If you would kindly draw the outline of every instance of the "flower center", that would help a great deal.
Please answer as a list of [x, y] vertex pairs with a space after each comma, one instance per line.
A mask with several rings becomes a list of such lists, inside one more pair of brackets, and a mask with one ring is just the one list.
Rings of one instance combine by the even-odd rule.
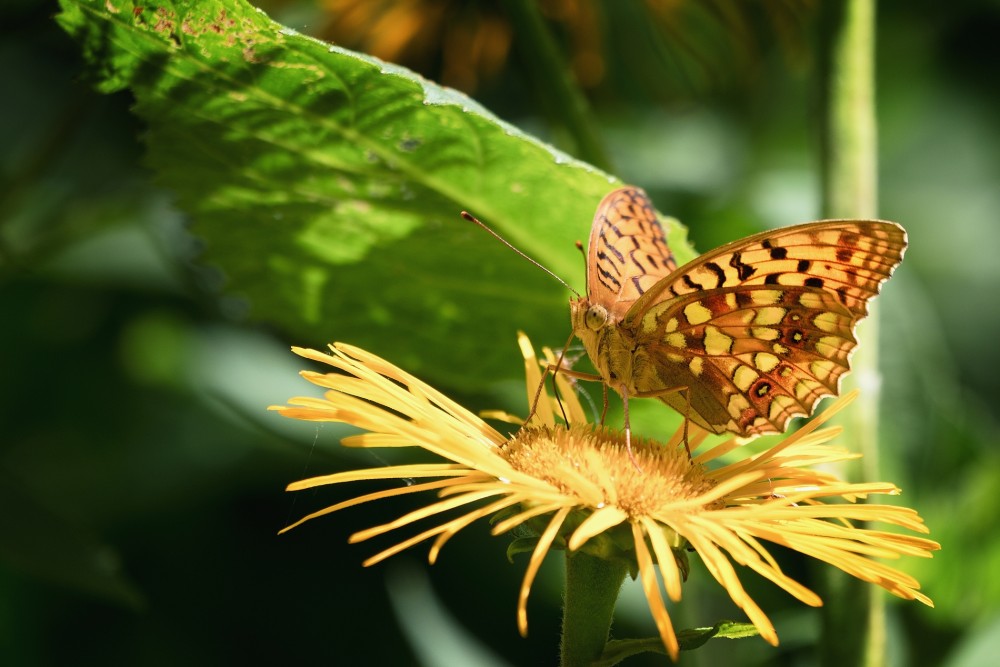
[[[667, 449], [660, 443], [647, 439], [633, 437], [631, 442], [634, 459], [629, 455], [623, 434], [606, 428], [577, 424], [568, 429], [561, 427], [525, 427], [502, 446], [500, 452], [515, 469], [552, 485], [562, 493], [579, 497], [582, 503], [597, 507], [612, 503], [633, 516], [642, 516], [665, 510], [703, 494], [714, 486], [714, 481], [705, 478], [703, 466], [693, 464], [683, 448]], [[692, 511], [704, 509], [699, 506], [690, 506]]]

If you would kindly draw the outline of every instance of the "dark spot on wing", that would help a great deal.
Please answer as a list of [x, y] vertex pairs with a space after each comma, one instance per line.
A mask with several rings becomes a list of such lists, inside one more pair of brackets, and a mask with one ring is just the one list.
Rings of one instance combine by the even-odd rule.
[[621, 285], [620, 281], [614, 276], [598, 265], [597, 269], [599, 278], [603, 284], [613, 291], [616, 292], [620, 291]]
[[[614, 262], [603, 250], [598, 250], [597, 254], [598, 264], [602, 267], [608, 265], [613, 269], [616, 274], [620, 275], [621, 273], [618, 263]], [[607, 269], [601, 268], [601, 270], [606, 272]]]
[[601, 234], [600, 233], [600, 238], [603, 243], [605, 248], [612, 253], [613, 253], [619, 262], [624, 262], [625, 258], [623, 254], [614, 247], [608, 240], [603, 230]]
[[725, 271], [717, 264], [714, 262], [707, 262], [704, 267], [715, 273], [717, 277], [717, 281], [716, 288], [721, 287], [724, 285], [726, 277]]
[[685, 274], [682, 279], [685, 285], [694, 290], [703, 291], [705, 288], [701, 285], [691, 279], [689, 275]]
[[743, 262], [741, 258], [741, 253], [734, 253], [729, 261], [729, 265], [737, 270], [737, 274], [740, 281], [744, 281], [748, 279], [756, 273], [756, 268]]

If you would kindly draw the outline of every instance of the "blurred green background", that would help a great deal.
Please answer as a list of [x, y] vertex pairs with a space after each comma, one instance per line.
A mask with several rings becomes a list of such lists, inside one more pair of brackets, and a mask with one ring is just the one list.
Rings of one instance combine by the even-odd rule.
[[[503, 542], [477, 524], [452, 541], [432, 568], [417, 548], [369, 570], [359, 564], [377, 545], [347, 545], [348, 534], [405, 513], [405, 502], [358, 508], [275, 537], [282, 525], [361, 488], [294, 497], [282, 492], [290, 480], [377, 462], [370, 454], [338, 450], [338, 429], [289, 422], [263, 409], [308, 391], [289, 344], [319, 345], [245, 317], [245, 305], [220, 292], [226, 276], [198, 264], [199, 241], [188, 234], [185, 215], [143, 166], [142, 125], [130, 112], [129, 94], [101, 95], [82, 82], [80, 49], [52, 20], [57, 5], [21, 0], [0, 7], [0, 162], [0, 664], [320, 664], [555, 664], [561, 564], [552, 557], [531, 594], [529, 639], [517, 637], [513, 609], [525, 562], [506, 563]], [[877, 60], [881, 216], [905, 224], [911, 241], [904, 263], [879, 300], [883, 381], [882, 475], [905, 490], [899, 502], [918, 509], [943, 547], [933, 560], [899, 564], [919, 578], [937, 608], [889, 600], [890, 664], [971, 667], [1000, 652], [1000, 440], [995, 403], [1000, 397], [1000, 39], [1000, 1], [923, 2], [880, 5]], [[819, 218], [816, 2], [599, 2], [543, 1], [546, 24], [589, 100], [611, 173], [647, 189], [660, 210], [683, 220], [700, 251], [762, 229]], [[299, 31], [392, 60], [468, 92], [501, 117], [586, 160], [600, 154], [575, 140], [537, 68], [532, 42], [507, 3], [353, 1], [260, 3], [272, 16]], [[818, 615], [749, 575], [743, 582], [776, 623], [783, 644], [776, 650], [755, 639], [683, 655], [681, 664], [814, 665]], [[707, 624], [738, 613], [703, 577], [693, 580], [673, 618], [678, 628]], [[641, 593], [627, 589], [613, 630], [618, 637], [651, 633], [652, 625]], [[469, 395], [449, 392], [471, 407], [525, 411], [507, 384]], [[809, 585], [816, 571], [790, 558], [787, 567]], [[569, 331], [568, 325], [537, 344], [561, 345]], [[513, 346], [513, 339], [476, 343]], [[628, 664], [663, 664], [652, 657]]]

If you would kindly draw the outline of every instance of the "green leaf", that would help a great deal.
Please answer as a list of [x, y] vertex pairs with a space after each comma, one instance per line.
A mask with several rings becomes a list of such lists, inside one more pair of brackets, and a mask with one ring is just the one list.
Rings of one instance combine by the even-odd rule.
[[[715, 626], [682, 630], [676, 634], [681, 651], [698, 649], [712, 638], [738, 639], [758, 636], [758, 632], [754, 624], [729, 621], [719, 621]], [[618, 663], [631, 656], [648, 652], [658, 653], [666, 655], [666, 650], [661, 639], [657, 636], [651, 638], [612, 640], [608, 642], [600, 660], [594, 663], [593, 667], [609, 667]]]
[[513, 563], [515, 556], [524, 553], [531, 554], [535, 549], [539, 541], [538, 537], [521, 537], [513, 539], [509, 544], [506, 551], [506, 555], [509, 562]]
[[705, 644], [711, 638], [739, 639], [759, 636], [757, 628], [752, 623], [729, 621], [721, 621], [710, 627], [694, 628], [680, 631], [677, 636], [682, 650], [689, 650], [697, 648]]
[[607, 643], [600, 659], [593, 663], [591, 667], [610, 667], [618, 664], [629, 657], [643, 653], [657, 653], [666, 655], [667, 653], [662, 641], [658, 636], [640, 639], [633, 639], [611, 640]]
[[[103, 92], [128, 88], [136, 98], [135, 111], [147, 122], [148, 163], [193, 219], [192, 232], [205, 243], [201, 260], [221, 270], [226, 292], [248, 302], [252, 318], [282, 326], [296, 343], [316, 345], [338, 339], [365, 347], [425, 377], [466, 387], [522, 374], [514, 333], [523, 328], [537, 343], [562, 344], [569, 330], [566, 290], [458, 215], [464, 209], [480, 217], [519, 248], [579, 286], [582, 263], [573, 241], [585, 238], [597, 202], [620, 182], [518, 131], [457, 92], [434, 85], [409, 71], [296, 34], [243, 2], [124, 2], [120, 0], [62, 0], [61, 25], [79, 41]], [[678, 224], [669, 222], [673, 244], [681, 257], [691, 255]]]

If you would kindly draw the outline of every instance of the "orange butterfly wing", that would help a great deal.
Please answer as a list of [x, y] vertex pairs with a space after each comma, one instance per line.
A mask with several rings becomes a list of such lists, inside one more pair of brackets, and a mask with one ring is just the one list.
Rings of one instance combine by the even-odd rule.
[[[608, 195], [599, 206], [591, 235], [588, 271], [588, 298], [573, 303], [574, 327], [606, 383], [631, 395], [655, 395], [708, 430], [749, 435], [784, 431], [791, 416], [810, 414], [821, 397], [838, 393], [840, 377], [849, 370], [849, 356], [856, 345], [853, 328], [867, 313], [867, 305], [900, 262], [906, 245], [906, 233], [898, 224], [880, 221], [824, 221], [760, 233], [718, 248], [673, 271], [660, 268], [675, 264], [651, 205], [641, 189], [623, 188]], [[607, 318], [584, 318], [595, 306], [607, 310]]]
[[590, 301], [602, 305], [611, 313], [619, 318], [627, 312], [630, 306], [648, 290], [676, 269], [676, 262], [668, 247], [664, 233], [650, 201], [643, 191], [637, 188], [628, 187], [614, 190], [601, 201], [595, 214], [588, 246], [587, 290]]
[[638, 304], [626, 319], [633, 322], [650, 302], [715, 288], [755, 285], [803, 286], [835, 292], [843, 304], [860, 317], [867, 315], [867, 304], [901, 261], [907, 242], [905, 230], [894, 222], [867, 220], [826, 220], [762, 232], [727, 244], [700, 256], [660, 282], [644, 294], [644, 304]]

